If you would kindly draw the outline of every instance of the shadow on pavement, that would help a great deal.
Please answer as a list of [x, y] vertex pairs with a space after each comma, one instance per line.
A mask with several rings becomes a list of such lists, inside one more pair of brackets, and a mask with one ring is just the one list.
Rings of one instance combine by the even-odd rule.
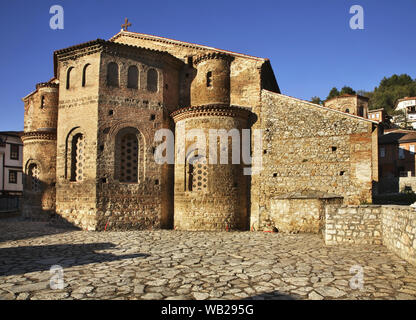
[[268, 292], [260, 294], [242, 299], [243, 300], [296, 300], [296, 298], [290, 295], [277, 291], [271, 291], [273, 292]]
[[117, 255], [110, 253], [99, 253], [94, 251], [109, 249], [114, 249], [116, 245], [109, 243], [94, 243], [90, 244], [71, 244], [55, 245], [33, 246], [27, 246], [0, 248], [0, 276], [17, 275], [32, 272], [49, 270], [54, 265], [58, 265], [64, 268], [94, 263], [99, 263], [127, 259], [148, 257], [150, 255], [139, 253], [135, 254]]

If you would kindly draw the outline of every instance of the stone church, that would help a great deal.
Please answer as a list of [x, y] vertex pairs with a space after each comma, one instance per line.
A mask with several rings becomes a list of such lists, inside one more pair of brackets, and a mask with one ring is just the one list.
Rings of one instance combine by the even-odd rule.
[[[24, 197], [22, 215], [32, 217], [56, 216], [86, 230], [168, 229], [189, 230], [263, 230], [274, 228], [285, 231], [319, 231], [322, 221], [322, 203], [333, 202], [348, 204], [371, 203], [373, 184], [378, 181], [377, 146], [377, 123], [360, 116], [294, 98], [281, 93], [269, 60], [201, 45], [123, 30], [107, 41], [99, 39], [56, 51], [53, 55], [54, 75], [48, 82], [38, 83], [35, 90], [24, 98]], [[156, 164], [154, 154], [159, 142], [154, 141], [158, 129], [178, 130], [179, 126], [186, 129], [213, 129], [261, 130], [261, 148], [262, 168], [257, 174], [244, 175], [245, 164], [213, 164], [191, 160], [187, 153], [173, 164]], [[228, 139], [230, 150], [232, 140]]]

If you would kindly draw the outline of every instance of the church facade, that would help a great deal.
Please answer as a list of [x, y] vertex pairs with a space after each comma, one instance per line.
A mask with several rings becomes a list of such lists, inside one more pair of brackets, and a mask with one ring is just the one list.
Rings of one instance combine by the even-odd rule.
[[[346, 204], [371, 203], [373, 186], [377, 181], [377, 123], [368, 119], [304, 101], [281, 94], [269, 60], [195, 44], [122, 30], [108, 41], [98, 39], [54, 52], [54, 76], [50, 81], [37, 84], [36, 90], [23, 98], [25, 110], [23, 143], [24, 201], [22, 208], [24, 216], [44, 217], [55, 214], [75, 225], [88, 230], [167, 229], [190, 230], [261, 230], [279, 224], [280, 210], [276, 203], [282, 203], [282, 199], [295, 199], [297, 193], [319, 195], [320, 199], [339, 199]], [[194, 129], [202, 130], [208, 142], [208, 131], [213, 129], [238, 132], [242, 137], [244, 129], [251, 132], [251, 151], [256, 150], [254, 132], [261, 132], [261, 170], [251, 175], [245, 174], [246, 162], [212, 164], [209, 157], [200, 157], [199, 150], [190, 150], [193, 140], [185, 140], [185, 154], [175, 153], [174, 163], [157, 163], [154, 156], [160, 142], [155, 137], [161, 129], [171, 130], [174, 137]], [[233, 140], [226, 138], [225, 146], [232, 150]], [[219, 138], [215, 147], [219, 150], [224, 147]]]

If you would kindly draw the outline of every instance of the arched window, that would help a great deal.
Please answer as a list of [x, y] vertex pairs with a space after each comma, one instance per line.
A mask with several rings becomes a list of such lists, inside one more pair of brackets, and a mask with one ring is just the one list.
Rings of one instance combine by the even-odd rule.
[[119, 85], [119, 71], [118, 64], [114, 62], [110, 62], [107, 67], [107, 86], [118, 87]]
[[90, 64], [86, 64], [83, 69], [82, 82], [82, 87], [84, 87], [88, 84], [89, 84], [91, 80], [90, 78], [90, 74], [89, 74], [91, 69]]
[[127, 87], [130, 88], [137, 89], [138, 87], [138, 68], [135, 66], [130, 66], [128, 69], [128, 82]]
[[73, 69], [75, 68], [71, 67], [67, 70], [66, 85], [66, 89], [70, 89], [71, 87], [71, 83], [72, 79], [71, 78], [71, 74], [73, 74]]
[[151, 92], [156, 92], [158, 89], [158, 74], [156, 70], [154, 69], [150, 69], [147, 73], [147, 90]]
[[39, 178], [40, 174], [40, 171], [37, 165], [37, 164], [32, 163], [28, 168], [29, 183], [28, 187], [29, 187], [31, 191], [38, 192], [40, 191], [40, 182]]
[[351, 112], [350, 111], [348, 108], [344, 111], [347, 113]]
[[139, 146], [138, 139], [137, 135], [139, 134], [138, 130], [134, 128], [123, 128], [117, 135], [116, 140], [116, 144], [120, 150], [116, 150], [116, 159], [115, 164], [117, 167], [115, 171], [118, 176], [119, 182], [138, 183], [139, 150]]
[[208, 73], [207, 71], [206, 78], [206, 86], [208, 87], [212, 87], [212, 73], [210, 70]]
[[42, 110], [45, 106], [45, 96], [42, 95], [41, 98], [41, 103], [40, 107]]
[[85, 145], [84, 136], [80, 133], [74, 136], [72, 140], [71, 157], [71, 181], [75, 181], [79, 182], [83, 180], [84, 176], [84, 169]]

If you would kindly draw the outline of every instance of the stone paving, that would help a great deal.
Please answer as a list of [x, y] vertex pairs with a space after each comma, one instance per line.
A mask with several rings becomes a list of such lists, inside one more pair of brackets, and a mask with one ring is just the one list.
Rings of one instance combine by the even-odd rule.
[[[380, 245], [325, 246], [321, 236], [313, 234], [288, 234], [257, 232], [190, 232], [168, 231], [90, 232], [52, 227], [43, 222], [29, 222], [16, 219], [1, 219], [0, 224], [0, 298], [6, 299], [214, 299], [416, 299], [416, 267], [405, 262]], [[50, 289], [51, 265], [61, 265], [64, 271], [64, 289]], [[363, 266], [364, 282], [362, 290], [350, 288], [350, 280], [355, 274], [349, 273], [353, 265]]]

